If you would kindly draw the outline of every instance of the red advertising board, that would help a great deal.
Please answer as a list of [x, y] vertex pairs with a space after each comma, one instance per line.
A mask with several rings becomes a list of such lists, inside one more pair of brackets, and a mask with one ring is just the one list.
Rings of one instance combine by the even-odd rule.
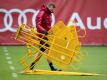
[[[85, 38], [81, 40], [82, 44], [95, 45], [107, 45], [107, 8], [107, 0], [20, 0], [1, 0], [0, 3], [0, 45], [15, 45], [22, 44], [14, 39], [14, 35], [16, 31], [16, 29], [22, 22], [27, 24], [30, 25], [34, 25], [36, 26], [35, 22], [36, 16], [38, 12], [39, 8], [40, 10], [41, 5], [43, 5], [44, 1], [47, 3], [52, 2], [54, 2], [56, 6], [56, 8], [52, 17], [52, 24], [54, 24], [60, 20], [62, 20], [64, 21], [66, 25], [75, 25], [80, 28], [82, 29], [86, 29], [87, 33], [86, 37]], [[75, 23], [71, 22], [74, 20], [75, 20]]]

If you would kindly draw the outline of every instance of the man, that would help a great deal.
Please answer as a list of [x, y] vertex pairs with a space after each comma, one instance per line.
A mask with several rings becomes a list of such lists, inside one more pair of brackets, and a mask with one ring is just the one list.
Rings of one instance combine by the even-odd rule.
[[[51, 3], [50, 2], [47, 6], [43, 5], [40, 10], [36, 18], [36, 24], [37, 32], [42, 33], [46, 35], [48, 34], [48, 32], [51, 28], [52, 19], [51, 18], [53, 11], [55, 7], [55, 4]], [[36, 57], [34, 63], [33, 61], [31, 65], [30, 66], [31, 71], [33, 69], [35, 64], [41, 57], [41, 53], [39, 51], [37, 54], [36, 52]], [[55, 68], [54, 67], [51, 61], [47, 60], [51, 70], [54, 71], [58, 70]], [[40, 48], [40, 50], [44, 52], [46, 50], [44, 48]], [[40, 44], [42, 44], [42, 45], [46, 42], [41, 41], [40, 40]], [[43, 39], [48, 40], [46, 37], [43, 37]], [[49, 45], [47, 44], [45, 44], [46, 47], [49, 47]]]

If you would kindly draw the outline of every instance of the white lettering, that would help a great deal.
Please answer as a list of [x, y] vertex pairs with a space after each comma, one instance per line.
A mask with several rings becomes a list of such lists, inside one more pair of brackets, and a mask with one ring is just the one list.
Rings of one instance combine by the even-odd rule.
[[[101, 17], [97, 17], [95, 21], [95, 24], [93, 24], [92, 19], [93, 21], [92, 17], [88, 17], [85, 19], [83, 19], [87, 21], [85, 21], [86, 23], [86, 25], [85, 25], [80, 17], [80, 15], [76, 12], [75, 12], [71, 15], [70, 20], [68, 23], [68, 26], [73, 26], [71, 25], [78, 26], [82, 29], [85, 29], [87, 27], [88, 29], [93, 30], [101, 30], [101, 27], [105, 27], [103, 28], [107, 29], [107, 17], [103, 20], [102, 21]], [[76, 22], [75, 23], [75, 21], [76, 21]], [[102, 24], [104, 25], [101, 25]], [[86, 27], [85, 27], [85, 26], [86, 26]]]
[[105, 18], [104, 20], [104, 24], [103, 22], [105, 29], [107, 29], [107, 18]]
[[92, 21], [91, 17], [87, 17], [87, 27], [92, 30], [101, 29], [101, 17], [97, 17], [96, 24], [95, 26], [92, 25]]
[[[73, 13], [68, 24], [68, 26], [72, 25], [81, 27], [81, 29], [85, 29], [85, 27], [78, 13], [74, 12], [76, 13]], [[75, 22], [76, 19], [77, 22]]]

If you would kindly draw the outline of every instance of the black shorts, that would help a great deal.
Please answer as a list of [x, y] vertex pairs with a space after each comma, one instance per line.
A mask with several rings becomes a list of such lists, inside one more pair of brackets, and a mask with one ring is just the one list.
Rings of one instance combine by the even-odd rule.
[[[44, 45], [44, 46], [49, 47], [49, 44], [45, 44], [45, 41], [42, 40], [40, 40], [40, 44]], [[46, 49], [42, 47], [40, 48], [41, 51], [44, 52]], [[43, 39], [48, 41], [48, 38], [45, 37]], [[44, 44], [45, 44], [45, 45]]]

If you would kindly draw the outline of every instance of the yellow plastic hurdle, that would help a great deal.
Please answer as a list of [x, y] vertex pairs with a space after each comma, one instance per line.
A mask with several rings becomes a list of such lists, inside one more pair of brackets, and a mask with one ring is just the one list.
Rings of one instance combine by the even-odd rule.
[[[30, 28], [30, 27], [24, 24], [22, 24], [22, 25], [18, 27], [16, 34], [16, 39], [17, 39], [27, 44], [27, 47], [31, 46], [32, 47], [36, 49], [34, 50], [41, 52], [43, 56], [51, 61], [59, 67], [63, 69], [67, 67], [70, 63], [72, 63], [75, 57], [79, 55], [80, 55], [80, 42], [79, 42], [77, 33], [76, 28], [75, 26], [67, 26], [61, 21], [59, 21], [59, 22], [55, 24], [53, 28], [49, 31], [47, 36], [46, 36], [43, 34], [39, 33], [35, 31], [34, 32], [34, 28]], [[45, 52], [40, 51], [39, 48], [35, 47], [37, 46], [42, 47], [46, 49], [47, 51], [48, 49], [48, 54], [45, 54]], [[46, 43], [43, 45], [42, 45], [40, 44], [40, 40], [44, 41]], [[46, 44], [49, 44], [51, 46], [49, 47], [43, 46]], [[48, 38], [48, 41], [43, 39], [44, 36]], [[41, 38], [37, 36], [39, 35], [43, 36]], [[35, 53], [34, 51], [34, 53], [33, 56]]]
[[68, 72], [60, 71], [56, 71], [42, 70], [28, 70], [20, 72], [21, 74], [34, 75], [34, 74], [37, 75], [58, 75], [71, 76], [103, 76], [103, 75], [95, 73], [91, 73], [77, 72]]
[[[48, 35], [46, 35], [36, 32], [37, 31], [33, 28], [30, 28], [30, 27], [24, 24], [20, 25], [17, 30], [15, 39], [19, 40], [20, 41], [25, 43], [27, 47], [27, 54], [28, 58], [33, 58], [31, 57], [37, 53], [35, 52], [41, 52], [43, 56], [47, 59], [51, 61], [55, 64], [60, 68], [63, 69], [70, 65], [71, 64], [75, 61], [76, 57], [78, 57], [79, 54], [80, 56], [81, 51], [80, 49], [81, 45], [78, 39], [77, 31], [75, 26], [67, 26], [61, 21], [59, 21], [59, 22], [55, 24], [53, 28], [48, 32]], [[92, 73], [88, 73], [72, 72], [55, 71], [41, 70], [29, 70], [29, 63], [28, 65], [24, 59], [26, 57], [22, 57], [20, 62], [24, 67], [25, 70], [19, 73], [26, 74], [39, 74], [43, 75], [41, 74], [54, 75], [61, 75], [78, 76], [96, 76], [101, 74]], [[40, 49], [41, 47], [45, 48], [48, 53], [47, 55], [46, 53], [41, 51]], [[44, 46], [43, 44], [42, 46], [40, 43], [41, 40], [45, 42]], [[48, 39], [49, 40], [44, 40], [43, 37], [47, 37]], [[45, 44], [48, 44], [49, 46], [50, 47], [46, 47]], [[37, 36], [40, 35], [41, 37]], [[33, 47], [33, 51], [32, 49]]]
[[57, 23], [57, 25], [56, 23], [52, 29], [51, 28], [50, 34], [53, 33], [53, 36], [50, 37], [53, 39], [48, 39], [51, 41], [49, 41], [51, 44], [49, 49], [49, 53], [47, 54], [47, 58], [53, 62], [54, 63], [61, 68], [63, 68], [70, 64], [70, 62], [71, 64], [73, 60], [78, 54], [79, 56], [80, 50], [80, 43], [78, 39], [78, 34], [77, 36], [76, 27], [74, 26], [70, 26], [68, 27], [61, 21]]

